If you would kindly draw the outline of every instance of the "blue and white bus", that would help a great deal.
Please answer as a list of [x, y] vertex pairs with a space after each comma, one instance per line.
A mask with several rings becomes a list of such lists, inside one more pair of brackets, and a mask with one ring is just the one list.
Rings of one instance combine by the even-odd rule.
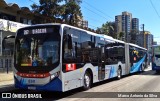
[[58, 91], [64, 92], [75, 88], [82, 87], [85, 89], [89, 89], [93, 83], [98, 82], [115, 77], [119, 79], [124, 75], [140, 71], [143, 71], [146, 64], [146, 56], [147, 50], [141, 47], [134, 44], [126, 43], [122, 41], [114, 39], [108, 36], [87, 31], [79, 28], [64, 24], [41, 24], [37, 25], [25, 27], [18, 30], [15, 39], [14, 67], [14, 79], [16, 88], [25, 89], [43, 90]]
[[153, 51], [152, 62], [152, 70], [157, 70], [155, 71], [160, 72], [160, 45], [153, 45], [152, 47]]

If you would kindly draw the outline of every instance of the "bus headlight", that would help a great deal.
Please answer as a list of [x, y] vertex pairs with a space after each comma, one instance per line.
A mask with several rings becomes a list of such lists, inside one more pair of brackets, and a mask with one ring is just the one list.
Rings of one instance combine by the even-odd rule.
[[56, 73], [51, 74], [51, 80], [52, 80], [57, 77], [58, 77], [60, 72], [56, 72]]

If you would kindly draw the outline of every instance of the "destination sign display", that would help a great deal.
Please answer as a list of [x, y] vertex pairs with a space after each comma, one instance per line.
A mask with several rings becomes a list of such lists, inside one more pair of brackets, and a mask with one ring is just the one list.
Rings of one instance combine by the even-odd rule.
[[23, 30], [24, 35], [33, 34], [39, 34], [52, 33], [53, 32], [53, 28], [38, 28], [36, 29], [27, 29]]

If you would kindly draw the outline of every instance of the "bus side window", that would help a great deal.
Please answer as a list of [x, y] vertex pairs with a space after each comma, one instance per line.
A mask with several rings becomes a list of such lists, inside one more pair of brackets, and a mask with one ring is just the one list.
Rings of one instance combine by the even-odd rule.
[[77, 33], [78, 32], [73, 29], [69, 28], [65, 28], [64, 32], [63, 45], [64, 51], [63, 49], [64, 55], [64, 62], [69, 63], [73, 63], [77, 62], [77, 48], [78, 44], [77, 46], [78, 42], [78, 38], [79, 38], [77, 34]]
[[66, 60], [72, 57], [70, 56], [72, 55], [71, 52], [71, 45], [69, 47], [69, 43], [70, 44], [73, 44], [69, 42], [69, 38], [71, 42], [71, 38], [68, 37], [70, 37], [67, 32], [67, 30], [64, 30], [64, 36], [63, 40], [64, 48], [64, 59]]

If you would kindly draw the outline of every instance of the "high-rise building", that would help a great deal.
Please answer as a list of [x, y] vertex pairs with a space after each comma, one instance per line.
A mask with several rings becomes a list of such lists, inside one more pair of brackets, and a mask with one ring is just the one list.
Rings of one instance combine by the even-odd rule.
[[119, 15], [115, 16], [115, 21], [117, 28], [116, 26], [117, 30], [116, 28], [117, 33], [124, 32], [125, 33], [124, 38], [125, 36], [125, 40], [123, 40], [129, 42], [130, 38], [129, 34], [132, 28], [132, 14], [128, 12], [124, 11], [126, 12], [122, 12], [122, 15]]
[[145, 34], [141, 33], [137, 35], [136, 36], [136, 44], [142, 47], [146, 46], [144, 44], [144, 35]]
[[132, 19], [132, 14], [127, 12], [122, 12], [122, 31], [123, 31], [127, 34], [125, 35], [129, 34], [132, 28], [131, 24], [132, 22], [131, 23]]
[[124, 38], [123, 42], [124, 41], [129, 42], [131, 41], [131, 37], [130, 33], [132, 30], [136, 31], [136, 35], [139, 31], [139, 19], [137, 18], [133, 18], [132, 20], [132, 14], [128, 12], [124, 11], [126, 12], [122, 12], [122, 15], [119, 15], [115, 16], [116, 30], [117, 33], [124, 32], [125, 33]]
[[138, 34], [136, 40], [136, 44], [137, 44], [142, 47], [149, 49], [153, 44], [153, 35], [148, 31], [144, 31], [144, 34], [143, 31], [140, 31], [140, 34]]
[[122, 32], [122, 16], [121, 15], [117, 15], [116, 17], [115, 15], [115, 23], [117, 27], [116, 28], [116, 32]]
[[144, 31], [144, 34], [143, 31], [141, 31], [139, 35], [138, 33], [136, 40], [136, 44], [147, 49], [148, 51], [148, 62], [151, 62], [152, 51], [153, 39], [153, 35], [148, 31]]
[[153, 45], [157, 45], [157, 41], [155, 41], [154, 40]]
[[139, 19], [137, 18], [133, 18], [132, 21], [132, 30], [139, 31]]

